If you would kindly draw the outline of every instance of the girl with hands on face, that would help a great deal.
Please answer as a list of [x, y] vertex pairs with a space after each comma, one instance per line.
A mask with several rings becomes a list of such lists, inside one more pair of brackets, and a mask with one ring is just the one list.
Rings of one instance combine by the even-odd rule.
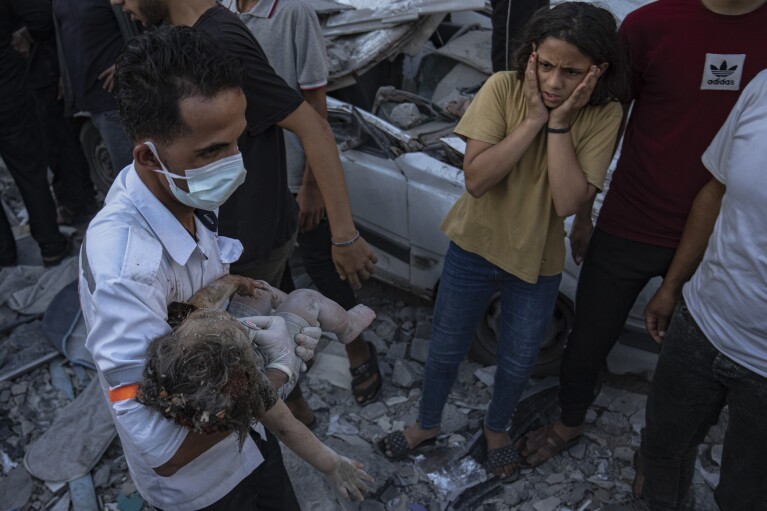
[[382, 440], [382, 449], [389, 458], [399, 458], [439, 433], [442, 409], [457, 375], [458, 366], [468, 351], [475, 329], [493, 295], [500, 290], [501, 314], [494, 390], [483, 428], [488, 448], [488, 470], [502, 478], [514, 474], [519, 456], [506, 431], [513, 411], [533, 368], [552, 316], [564, 264], [564, 217], [573, 213], [601, 188], [614, 149], [622, 115], [619, 100], [628, 94], [628, 68], [619, 43], [615, 18], [606, 10], [587, 3], [569, 2], [538, 11], [528, 24], [522, 42], [514, 55], [515, 71], [494, 73], [483, 85], [455, 130], [467, 143], [463, 168], [467, 192], [454, 205], [441, 227], [452, 242], [446, 255], [435, 305], [433, 331], [423, 382], [419, 422]]

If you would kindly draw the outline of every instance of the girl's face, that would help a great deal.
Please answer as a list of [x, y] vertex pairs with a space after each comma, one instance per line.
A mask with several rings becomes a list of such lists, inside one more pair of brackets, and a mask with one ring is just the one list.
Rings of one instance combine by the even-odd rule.
[[[533, 51], [537, 53], [537, 75], [539, 88], [544, 105], [549, 109], [553, 109], [561, 105], [584, 79], [589, 71], [590, 67], [595, 64], [590, 57], [586, 56], [574, 45], [563, 40], [552, 37], [546, 37], [537, 47], [533, 46]], [[597, 67], [597, 77], [607, 68], [607, 62]]]

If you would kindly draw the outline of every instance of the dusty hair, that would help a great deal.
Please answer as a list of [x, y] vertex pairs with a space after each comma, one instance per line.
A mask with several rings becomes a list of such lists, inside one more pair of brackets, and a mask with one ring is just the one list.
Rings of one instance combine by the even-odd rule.
[[615, 17], [606, 9], [584, 2], [564, 2], [550, 9], [546, 7], [539, 9], [526, 25], [511, 62], [520, 80], [524, 80], [525, 71], [533, 46], [539, 46], [546, 38], [551, 37], [570, 43], [597, 65], [604, 63], [610, 64], [598, 81], [589, 101], [589, 105], [601, 105], [613, 100], [628, 102], [630, 98], [630, 82], [627, 52], [619, 40]]
[[235, 339], [244, 334], [236, 320], [210, 316], [195, 322], [202, 327], [179, 328], [167, 335], [155, 339], [149, 344], [146, 363], [137, 396], [138, 401], [161, 412], [164, 416], [199, 433], [207, 433], [223, 431], [236, 432], [241, 447], [249, 432], [251, 422], [261, 417], [276, 401], [276, 392], [266, 378], [262, 366], [250, 344]]

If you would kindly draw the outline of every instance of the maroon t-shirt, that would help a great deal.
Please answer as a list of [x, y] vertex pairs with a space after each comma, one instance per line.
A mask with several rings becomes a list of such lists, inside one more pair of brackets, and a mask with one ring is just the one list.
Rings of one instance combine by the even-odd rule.
[[620, 33], [629, 50], [633, 75], [634, 106], [626, 129], [621, 156], [598, 219], [598, 227], [612, 235], [654, 245], [676, 248], [693, 200], [700, 189], [711, 177], [701, 162], [701, 156], [723, 123], [747, 83], [760, 71], [767, 68], [767, 4], [748, 14], [736, 16], [720, 15], [705, 9], [699, 0], [659, 0], [635, 10], [623, 22]]

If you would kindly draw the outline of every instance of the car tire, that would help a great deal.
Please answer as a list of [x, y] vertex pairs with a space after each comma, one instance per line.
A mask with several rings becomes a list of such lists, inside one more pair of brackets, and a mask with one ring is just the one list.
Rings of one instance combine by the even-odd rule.
[[108, 150], [98, 130], [88, 118], [83, 124], [80, 130], [80, 142], [89, 165], [91, 179], [98, 192], [105, 195], [108, 191], [116, 176], [116, 174], [113, 168]]
[[[557, 299], [550, 327], [543, 344], [532, 376], [538, 378], [548, 376], [558, 376], [561, 359], [565, 343], [573, 324], [574, 316], [574, 306], [572, 300], [560, 292]], [[500, 294], [496, 293], [487, 308], [485, 314], [475, 332], [475, 337], [468, 353], [469, 359], [484, 365], [494, 365], [496, 360], [497, 334], [499, 330], [500, 312]]]

